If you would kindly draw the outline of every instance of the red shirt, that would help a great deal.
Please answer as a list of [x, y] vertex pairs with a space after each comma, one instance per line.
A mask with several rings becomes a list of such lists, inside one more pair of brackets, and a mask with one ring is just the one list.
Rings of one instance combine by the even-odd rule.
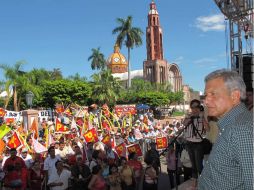
[[19, 165], [20, 163], [21, 168], [26, 168], [26, 167], [25, 163], [23, 159], [17, 156], [13, 157], [9, 157], [6, 161], [3, 167], [3, 170], [6, 171], [7, 171], [9, 165], [10, 166], [14, 166], [15, 169], [18, 162]]
[[128, 165], [133, 168], [134, 171], [141, 170], [142, 170], [142, 165], [140, 161], [136, 160], [130, 160], [127, 162], [127, 166]]

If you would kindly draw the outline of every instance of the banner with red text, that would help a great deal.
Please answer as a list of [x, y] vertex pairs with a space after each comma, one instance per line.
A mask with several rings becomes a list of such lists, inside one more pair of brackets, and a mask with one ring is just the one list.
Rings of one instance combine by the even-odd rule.
[[56, 123], [55, 132], [58, 133], [65, 133], [69, 132], [69, 128], [67, 127], [59, 121], [60, 120], [56, 118]]
[[163, 149], [167, 148], [168, 144], [168, 142], [167, 137], [157, 137], [156, 140], [156, 148], [159, 149]]
[[141, 148], [139, 144], [135, 144], [128, 146], [127, 149], [129, 153], [134, 152], [136, 153], [138, 157], [139, 157], [143, 155], [142, 152]]
[[116, 105], [114, 108], [115, 112], [119, 115], [127, 115], [132, 114], [132, 115], [136, 114], [137, 110], [136, 109], [136, 105], [134, 104], [130, 105]]
[[10, 149], [12, 148], [16, 148], [17, 149], [21, 147], [23, 145], [22, 142], [16, 132], [14, 132], [12, 136], [6, 146]]
[[90, 142], [98, 142], [98, 136], [96, 132], [96, 130], [97, 129], [93, 128], [89, 130], [85, 133], [83, 134], [85, 135], [83, 135], [87, 143]]
[[119, 157], [127, 155], [126, 154], [126, 148], [124, 143], [122, 143], [117, 146], [115, 146], [115, 150], [117, 153]]
[[106, 134], [101, 141], [103, 143], [106, 145], [110, 144], [111, 142], [111, 138], [109, 134]]

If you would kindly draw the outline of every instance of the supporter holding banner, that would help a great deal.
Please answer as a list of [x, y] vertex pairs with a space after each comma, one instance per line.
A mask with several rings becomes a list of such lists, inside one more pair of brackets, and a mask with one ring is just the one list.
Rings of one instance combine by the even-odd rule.
[[138, 157], [143, 156], [141, 149], [139, 144], [133, 144], [129, 146], [128, 145], [127, 149], [129, 153], [135, 152], [136, 153]]
[[123, 143], [119, 144], [119, 145], [115, 147], [115, 151], [116, 151], [119, 157], [127, 155], [126, 154], [126, 150], [125, 145], [126, 144]]
[[102, 143], [106, 145], [110, 143], [111, 143], [111, 138], [109, 134], [106, 134], [101, 141]]

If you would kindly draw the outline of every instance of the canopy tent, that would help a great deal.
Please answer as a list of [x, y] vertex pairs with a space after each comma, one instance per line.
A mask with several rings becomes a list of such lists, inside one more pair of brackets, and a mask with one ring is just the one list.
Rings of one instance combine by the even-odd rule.
[[138, 104], [136, 107], [137, 110], [148, 109], [150, 108], [150, 106], [145, 104]]

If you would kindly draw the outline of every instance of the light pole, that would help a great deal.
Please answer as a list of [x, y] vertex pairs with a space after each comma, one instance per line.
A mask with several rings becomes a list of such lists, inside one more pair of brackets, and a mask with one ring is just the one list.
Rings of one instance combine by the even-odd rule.
[[26, 95], [26, 103], [29, 107], [31, 110], [32, 107], [34, 94], [30, 91], [28, 91]]

